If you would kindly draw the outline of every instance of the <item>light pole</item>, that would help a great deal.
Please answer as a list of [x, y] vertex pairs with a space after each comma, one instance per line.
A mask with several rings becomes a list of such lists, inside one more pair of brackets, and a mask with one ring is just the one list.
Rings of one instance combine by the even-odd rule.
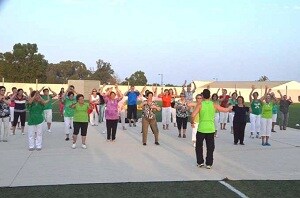
[[163, 86], [163, 74], [159, 74], [157, 75], [161, 76], [161, 86]]

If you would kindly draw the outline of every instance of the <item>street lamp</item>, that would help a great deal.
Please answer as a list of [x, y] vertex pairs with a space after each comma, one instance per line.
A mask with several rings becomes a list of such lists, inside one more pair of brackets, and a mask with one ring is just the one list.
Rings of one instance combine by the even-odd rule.
[[163, 74], [159, 74], [157, 75], [161, 76], [161, 86], [163, 86]]

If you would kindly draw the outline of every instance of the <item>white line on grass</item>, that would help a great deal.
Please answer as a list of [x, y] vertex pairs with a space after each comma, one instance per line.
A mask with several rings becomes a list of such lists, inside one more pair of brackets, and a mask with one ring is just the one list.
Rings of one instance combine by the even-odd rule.
[[230, 190], [237, 194], [238, 195], [242, 198], [249, 198], [247, 196], [232, 186], [224, 181], [220, 181], [218, 182], [225, 186]]

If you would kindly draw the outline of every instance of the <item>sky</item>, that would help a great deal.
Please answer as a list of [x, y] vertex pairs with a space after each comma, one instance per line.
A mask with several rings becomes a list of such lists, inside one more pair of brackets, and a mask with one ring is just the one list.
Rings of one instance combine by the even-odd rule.
[[161, 82], [161, 74], [163, 74], [163, 84], [170, 83], [180, 85], [186, 80], [189, 82], [194, 80], [243, 81], [257, 80], [260, 76], [265, 75], [271, 80], [293, 80], [300, 81], [300, 0], [193, 0], [48, 0], [0, 0], [0, 52], [11, 51], [14, 44], [19, 43], [37, 43], [39, 50], [51, 64], [69, 60], [82, 62], [89, 68], [96, 68], [96, 61], [100, 59], [111, 63], [116, 74], [122, 80], [138, 70], [144, 71], [149, 83]]

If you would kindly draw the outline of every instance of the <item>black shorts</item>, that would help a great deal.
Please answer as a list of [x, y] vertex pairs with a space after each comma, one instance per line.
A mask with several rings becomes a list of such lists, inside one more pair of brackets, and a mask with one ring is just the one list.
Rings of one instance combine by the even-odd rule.
[[88, 122], [73, 122], [74, 131], [73, 133], [74, 135], [78, 135], [79, 133], [79, 129], [81, 132], [81, 136], [86, 136], [87, 134]]
[[136, 121], [137, 117], [137, 105], [128, 105], [127, 108], [127, 118], [130, 119], [135, 119]]

